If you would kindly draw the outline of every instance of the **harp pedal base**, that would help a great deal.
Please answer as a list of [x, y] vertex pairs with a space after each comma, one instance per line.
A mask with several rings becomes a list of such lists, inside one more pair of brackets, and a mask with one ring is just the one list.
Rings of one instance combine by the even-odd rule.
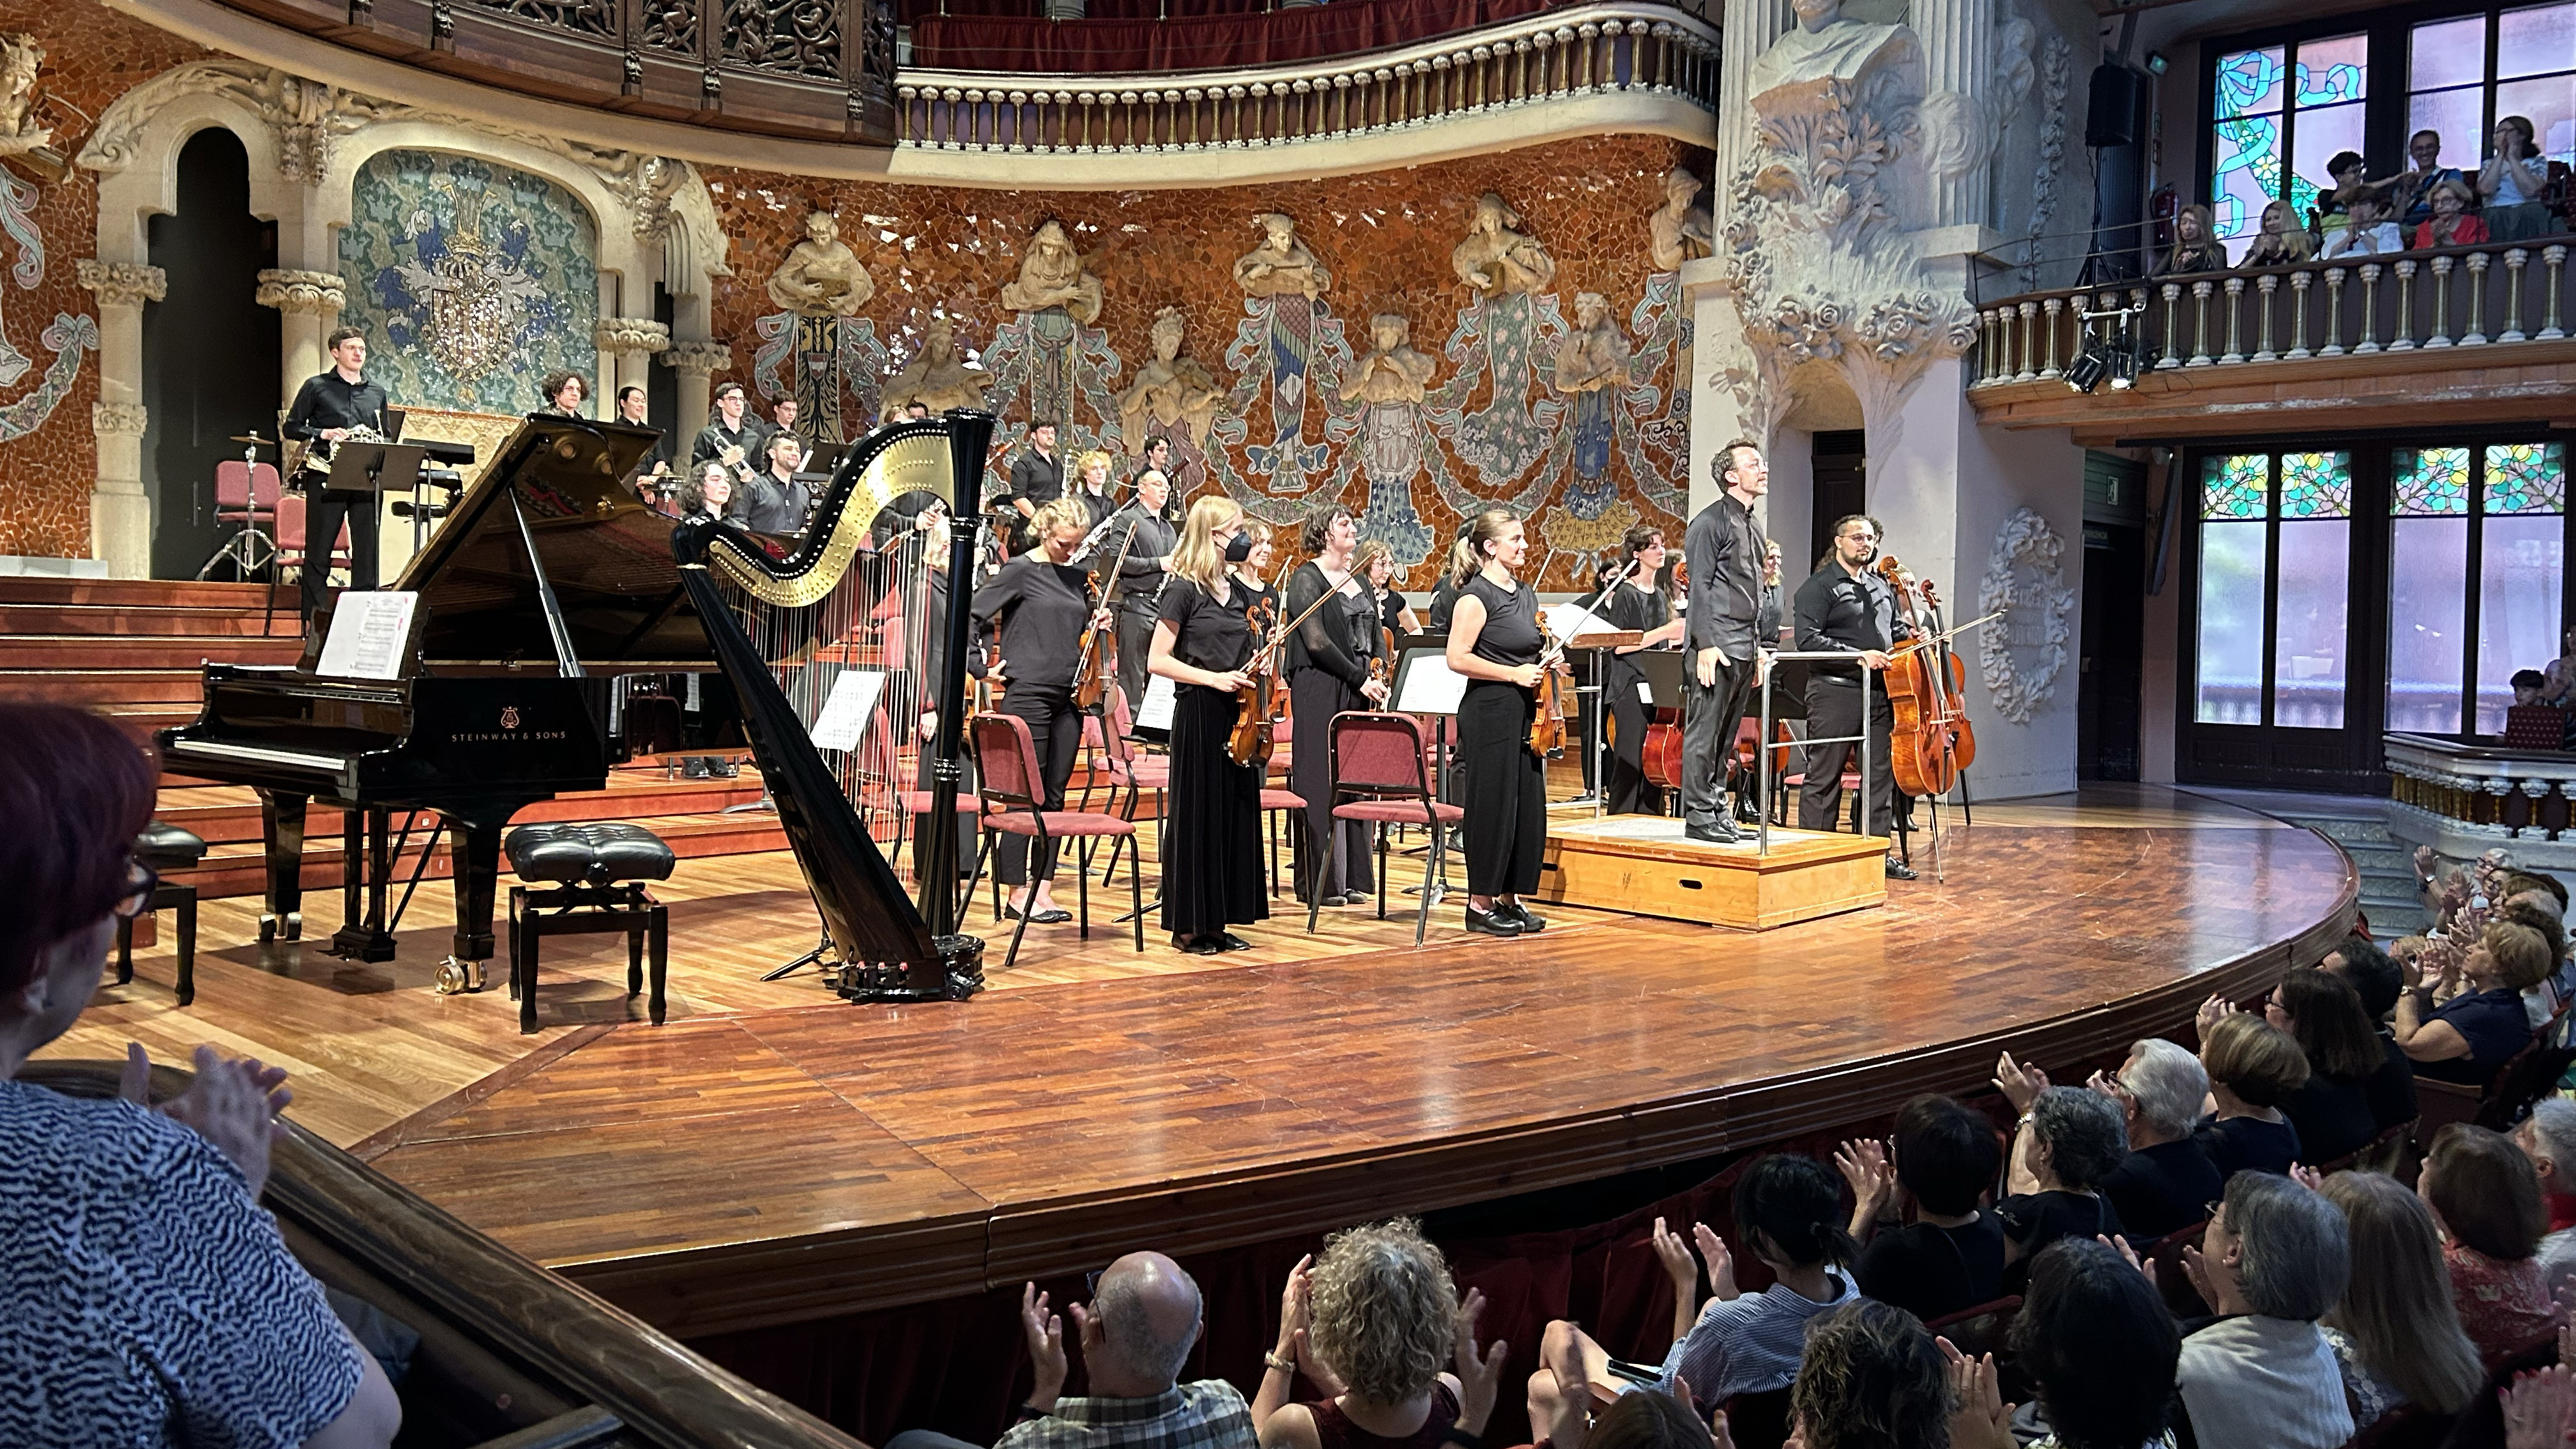
[[940, 958], [935, 973], [907, 966], [845, 963], [826, 972], [827, 981], [841, 997], [854, 1003], [964, 1001], [986, 988], [981, 965], [985, 942], [977, 936], [953, 935], [937, 937], [934, 944]]

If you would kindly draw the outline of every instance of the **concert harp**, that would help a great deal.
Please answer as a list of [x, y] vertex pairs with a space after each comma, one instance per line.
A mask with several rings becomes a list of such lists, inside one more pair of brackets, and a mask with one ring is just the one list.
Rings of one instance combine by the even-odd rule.
[[[837, 973], [836, 990], [852, 1000], [962, 1000], [981, 988], [981, 939], [959, 934], [957, 813], [975, 534], [961, 525], [948, 530], [944, 571], [933, 557], [937, 533], [888, 523], [917, 516], [926, 494], [960, 522], [975, 519], [994, 418], [962, 409], [943, 418], [899, 421], [852, 444], [821, 493], [805, 530], [794, 538], [752, 534], [705, 519], [682, 523], [671, 535], [683, 582], [720, 667], [739, 697], [743, 727], [825, 928], [816, 956]], [[864, 815], [901, 807], [907, 775], [924, 776], [933, 799], [914, 858], [923, 889], [919, 904], [907, 895], [868, 831]], [[840, 719], [829, 762], [816, 742], [817, 728], [854, 671], [870, 704], [861, 723]], [[911, 722], [935, 710], [936, 736], [924, 747]]]

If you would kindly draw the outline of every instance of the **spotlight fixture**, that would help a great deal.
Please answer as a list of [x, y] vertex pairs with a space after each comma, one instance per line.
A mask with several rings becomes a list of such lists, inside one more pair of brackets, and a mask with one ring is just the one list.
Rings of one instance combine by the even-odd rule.
[[2113, 373], [2112, 349], [2098, 340], [2087, 341], [2079, 355], [2065, 368], [2062, 378], [2071, 391], [2081, 394], [2096, 392]]

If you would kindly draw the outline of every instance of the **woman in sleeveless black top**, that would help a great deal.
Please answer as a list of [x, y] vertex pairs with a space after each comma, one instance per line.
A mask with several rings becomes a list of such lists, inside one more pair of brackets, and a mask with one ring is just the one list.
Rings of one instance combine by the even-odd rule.
[[1617, 630], [1644, 633], [1645, 643], [1614, 650], [1605, 663], [1603, 689], [1616, 728], [1606, 772], [1609, 813], [1664, 813], [1663, 792], [1649, 781], [1643, 767], [1644, 741], [1653, 716], [1642, 690], [1646, 677], [1634, 657], [1641, 649], [1679, 644], [1684, 624], [1672, 611], [1662, 576], [1668, 552], [1661, 530], [1643, 525], [1628, 530], [1621, 550], [1632, 570], [1599, 607], [1600, 614]]
[[1545, 925], [1519, 899], [1537, 888], [1545, 836], [1545, 762], [1527, 747], [1543, 646], [1535, 590], [1515, 577], [1529, 552], [1522, 524], [1508, 510], [1495, 509], [1479, 516], [1453, 555], [1451, 576], [1458, 586], [1448, 637], [1446, 663], [1469, 680], [1457, 716], [1463, 774], [1464, 839], [1469, 895], [1464, 921], [1469, 931], [1504, 936], [1534, 933]]
[[1170, 781], [1162, 883], [1163, 922], [1176, 948], [1201, 955], [1251, 946], [1226, 926], [1267, 919], [1267, 892], [1260, 846], [1262, 768], [1236, 764], [1228, 753], [1228, 739], [1241, 706], [1242, 670], [1258, 646], [1245, 612], [1257, 596], [1227, 571], [1224, 554], [1243, 526], [1240, 507], [1218, 494], [1193, 503], [1180, 537], [1151, 645], [1148, 669], [1177, 684], [1170, 738]]
[[[1057, 499], [1039, 510], [1033, 519], [1038, 545], [1008, 562], [990, 583], [974, 590], [973, 615], [987, 630], [999, 627], [999, 658], [993, 669], [1005, 682], [998, 709], [1026, 720], [1045, 789], [1043, 809], [1063, 810], [1064, 792], [1081, 744], [1082, 723], [1071, 694], [1085, 626], [1112, 627], [1109, 612], [1094, 607], [1085, 570], [1068, 562], [1090, 525], [1078, 499]], [[1060, 924], [1073, 917], [1053, 904], [1051, 890], [1059, 841], [1049, 838], [1038, 853], [1034, 884], [1030, 884], [1029, 837], [1004, 833], [995, 846], [995, 878], [1012, 888], [1008, 910], [1014, 920], [1024, 911], [1032, 924]]]
[[1305, 524], [1301, 541], [1313, 558], [1290, 575], [1283, 590], [1283, 620], [1303, 620], [1288, 639], [1285, 656], [1294, 717], [1300, 723], [1292, 735], [1290, 788], [1307, 801], [1306, 829], [1295, 837], [1297, 898], [1306, 901], [1328, 832], [1341, 832], [1332, 842], [1331, 874], [1321, 884], [1324, 905], [1361, 904], [1375, 888], [1367, 822], [1333, 820], [1329, 756], [1331, 720], [1341, 712], [1382, 708], [1386, 688], [1371, 678], [1370, 664], [1382, 651], [1376, 600], [1356, 570], [1356, 523], [1347, 509], [1331, 507]]

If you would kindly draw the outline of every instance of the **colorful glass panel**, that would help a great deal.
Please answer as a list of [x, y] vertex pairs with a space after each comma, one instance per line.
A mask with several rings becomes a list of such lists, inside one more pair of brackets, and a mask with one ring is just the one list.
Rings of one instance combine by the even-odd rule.
[[2426, 517], [2464, 515], [2468, 512], [2470, 452], [2466, 447], [2441, 447], [2421, 449], [2396, 449], [2392, 455], [2391, 513], [2401, 517]]
[[2212, 130], [2212, 228], [2214, 236], [2231, 244], [2231, 256], [2241, 255], [2259, 225], [2264, 206], [2279, 194], [2282, 181], [2281, 123], [2277, 115], [2221, 121]]
[[2270, 456], [2261, 454], [2210, 457], [2204, 464], [2202, 517], [2216, 519], [2261, 519], [2266, 517]]
[[[2576, 68], [2576, 4], [2563, 3], [2503, 11], [2500, 15], [2497, 50], [2497, 73], [2500, 78], [2520, 77]], [[2511, 113], [2500, 108], [2498, 115]]]
[[2565, 519], [2553, 514], [2490, 516], [2481, 523], [2479, 628], [2475, 728], [2480, 734], [2500, 734], [2512, 697], [2510, 677], [2521, 669], [2536, 667], [2560, 654], [2560, 605], [2564, 581]]
[[2343, 458], [2344, 454], [2284, 456], [2284, 521], [2279, 528], [2272, 695], [2272, 724], [2286, 728], [2339, 729], [2344, 725], [2349, 601], [2351, 589], [2350, 523], [2338, 514], [2289, 512], [2290, 466], [2299, 456]]
[[[2465, 84], [2482, 84], [2485, 80], [2487, 20], [2482, 14], [2415, 25], [2410, 32], [2409, 90], [2420, 91]], [[2451, 137], [2455, 141], [2465, 141], [2467, 137]]]
[[2222, 517], [2201, 526], [2194, 718], [2200, 723], [2256, 726], [2263, 720], [2267, 524], [2260, 519], [2258, 494], [2256, 515], [2249, 519]]
[[2556, 442], [2488, 445], [2485, 458], [2486, 472], [2483, 494], [2484, 511], [2490, 515], [2564, 513], [2566, 491], [2564, 445]]
[[2416, 94], [2409, 98], [2408, 134], [2430, 130], [2441, 139], [2440, 161], [2444, 165], [2462, 169], [2470, 180], [2475, 180], [2483, 147], [2485, 87], [2473, 86]]
[[2302, 109], [2364, 99], [2365, 95], [2368, 35], [2358, 34], [2299, 43], [2294, 71], [2295, 84], [2294, 104]]
[[2352, 490], [2349, 452], [2307, 452], [2281, 455], [2281, 516], [2285, 519], [2349, 518]]
[[2284, 106], [2285, 52], [2281, 46], [2227, 54], [2219, 58], [2216, 69], [2216, 119], [2278, 113]]

